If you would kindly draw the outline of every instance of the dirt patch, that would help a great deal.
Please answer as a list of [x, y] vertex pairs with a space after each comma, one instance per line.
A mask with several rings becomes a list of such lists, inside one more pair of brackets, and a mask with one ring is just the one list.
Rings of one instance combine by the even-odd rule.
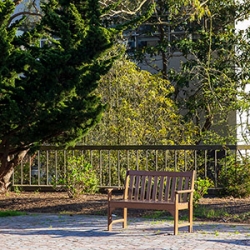
[[[66, 213], [71, 214], [102, 215], [106, 215], [107, 205], [107, 194], [83, 195], [75, 199], [70, 199], [66, 193], [62, 192], [22, 192], [20, 193], [10, 192], [4, 195], [0, 195], [0, 210], [12, 210], [36, 213]], [[230, 198], [204, 198], [200, 201], [199, 208], [210, 208], [214, 210], [223, 210], [227, 216], [221, 216], [221, 218], [214, 219], [226, 222], [235, 222], [250, 223], [250, 198], [244, 199], [237, 199], [229, 197]], [[149, 215], [153, 211], [143, 210], [129, 210], [129, 216], [144, 216]], [[122, 195], [115, 195], [114, 198], [119, 199]], [[115, 213], [120, 214], [120, 209]], [[202, 216], [198, 219], [202, 221]], [[248, 216], [244, 215], [248, 214]]]

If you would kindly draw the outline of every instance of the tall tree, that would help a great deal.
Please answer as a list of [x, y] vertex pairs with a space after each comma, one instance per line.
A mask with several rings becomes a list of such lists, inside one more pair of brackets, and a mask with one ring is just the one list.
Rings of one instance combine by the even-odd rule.
[[[0, 49], [1, 53], [0, 70], [0, 189], [5, 192], [10, 184], [10, 178], [14, 169], [28, 152], [31, 152], [44, 143], [52, 143], [67, 146], [73, 145], [80, 139], [100, 120], [104, 107], [101, 100], [94, 92], [97, 87], [100, 76], [105, 74], [122, 51], [118, 53], [110, 53], [117, 34], [127, 25], [116, 28], [104, 28], [101, 19], [102, 12], [98, 0], [76, 0], [72, 1], [58, 0], [51, 0], [41, 4], [42, 14], [40, 20], [32, 26], [30, 30], [26, 30], [21, 36], [16, 36], [17, 29], [22, 25], [22, 19], [15, 22], [10, 22], [15, 6], [13, 1], [0, 1]], [[142, 16], [136, 18], [135, 22], [139, 22], [146, 17]], [[109, 57], [103, 56], [109, 52]]]
[[147, 71], [139, 69], [136, 64], [126, 59], [122, 59], [114, 63], [109, 73], [102, 77], [97, 90], [104, 100], [108, 101], [108, 106], [104, 113], [102, 120], [86, 137], [85, 143], [95, 144], [120, 145], [133, 145], [166, 144], [170, 145], [181, 144], [190, 144], [194, 143], [194, 136], [195, 128], [189, 123], [183, 123], [181, 117], [178, 113], [177, 107], [170, 97], [174, 90], [168, 80], [162, 79], [161, 75], [153, 75]]
[[[179, 40], [175, 42], [176, 48], [184, 55], [184, 60], [179, 71], [172, 71], [171, 79], [176, 88], [176, 92], [174, 98], [184, 112], [186, 118], [194, 121], [199, 128], [199, 139], [196, 143], [236, 143], [237, 139], [236, 132], [236, 112], [240, 108], [238, 99], [245, 92], [241, 89], [242, 84], [247, 84], [241, 81], [242, 75], [237, 69], [243, 63], [236, 51], [240, 46], [244, 51], [246, 48], [246, 41], [242, 35], [235, 30], [235, 23], [240, 19], [245, 18], [250, 11], [250, 4], [241, 3], [233, 1], [209, 1], [207, 7], [210, 11], [210, 15], [204, 15], [200, 22], [194, 22], [187, 26], [185, 30], [186, 34]], [[247, 71], [244, 71], [245, 79], [249, 78]], [[248, 60], [243, 62], [248, 65]], [[244, 5], [244, 12], [242, 8]]]
[[[146, 44], [136, 48], [135, 54], [136, 58], [145, 64], [150, 65], [155, 71], [161, 71], [164, 77], [170, 80], [171, 84], [176, 88], [172, 98], [179, 107], [179, 111], [184, 117], [185, 121], [193, 121], [199, 128], [196, 143], [234, 143], [236, 139], [236, 119], [235, 115], [236, 111], [239, 107], [236, 97], [242, 95], [239, 86], [243, 84], [242, 78], [248, 79], [248, 72], [244, 70], [245, 77], [237, 71], [237, 67], [246, 69], [248, 64], [246, 60], [242, 61], [237, 53], [234, 53], [239, 46], [241, 51], [246, 51], [248, 47], [241, 34], [235, 32], [235, 22], [248, 17], [250, 10], [250, 6], [249, 1], [206, 1], [200, 2], [198, 13], [193, 4], [181, 5], [177, 2], [162, 0], [157, 2], [156, 12], [145, 24], [148, 28], [144, 34], [150, 37], [152, 33], [157, 42], [151, 46]], [[139, 35], [143, 35], [143, 30], [142, 28]], [[242, 57], [244, 53], [240, 53]]]

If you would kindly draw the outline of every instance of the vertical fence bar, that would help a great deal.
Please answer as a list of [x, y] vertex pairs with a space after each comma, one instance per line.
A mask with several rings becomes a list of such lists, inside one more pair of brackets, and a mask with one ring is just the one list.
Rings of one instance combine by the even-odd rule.
[[58, 173], [56, 164], [54, 166], [55, 176], [56, 184], [58, 181]]
[[165, 169], [166, 172], [167, 170], [167, 165], [168, 159], [167, 152], [169, 151], [165, 150], [164, 161], [165, 165], [164, 163]]
[[111, 169], [110, 156], [110, 150], [108, 150], [108, 161], [109, 175], [109, 182], [108, 180], [109, 186], [111, 186], [111, 182], [112, 184], [111, 179]]
[[130, 168], [129, 159], [129, 150], [126, 150], [126, 154], [127, 164], [127, 170], [131, 169]]
[[12, 186], [16, 185], [15, 184], [15, 171], [13, 171], [12, 178]]
[[[55, 150], [55, 167], [58, 170], [58, 157], [57, 156], [58, 156], [58, 151], [57, 150]], [[61, 178], [61, 176], [58, 177]], [[60, 172], [62, 172], [60, 171]], [[60, 174], [62, 174], [60, 173]]]
[[23, 185], [23, 176], [24, 178], [23, 171], [23, 161], [21, 161], [21, 167], [20, 165], [21, 171], [21, 185]]
[[204, 175], [206, 179], [208, 177], [207, 172], [207, 150], [205, 150], [204, 155], [204, 159], [205, 157], [204, 162]]
[[225, 159], [224, 163], [225, 167], [224, 167], [227, 172], [227, 156], [228, 154], [227, 150], [224, 150], [225, 154], [224, 160]]
[[176, 172], [177, 170], [177, 163], [178, 159], [177, 154], [177, 150], [174, 150], [174, 168]]
[[48, 151], [46, 151], [46, 184], [49, 185], [49, 170], [48, 155]]
[[158, 168], [158, 150], [155, 150], [155, 169], [157, 172]]
[[66, 176], [67, 170], [67, 152], [65, 149], [63, 152], [63, 175]]
[[102, 176], [103, 178], [102, 167], [102, 153], [101, 152], [103, 151], [99, 150], [99, 173], [100, 181], [99, 179], [100, 185], [101, 186], [103, 186], [103, 179]]
[[184, 171], [187, 171], [187, 153], [185, 149], [184, 152]]
[[215, 150], [214, 152], [214, 156], [215, 162], [214, 160], [215, 165], [214, 166], [214, 175], [215, 183], [214, 181], [215, 185], [215, 188], [219, 187], [218, 186], [217, 180], [218, 182], [217, 177], [217, 152], [219, 151]]
[[29, 158], [29, 181], [28, 182], [30, 186], [31, 184], [31, 171], [32, 163], [32, 159], [30, 155]]
[[90, 151], [90, 163], [93, 168], [93, 153], [91, 149]]
[[194, 168], [196, 169], [194, 169], [196, 173], [196, 177], [197, 175], [197, 150], [195, 150], [194, 152], [194, 156], [195, 160], [194, 158], [194, 166], [195, 164]]
[[136, 169], [139, 170], [139, 153], [137, 149], [136, 152]]
[[120, 186], [120, 173], [121, 175], [120, 170], [120, 152], [118, 149], [117, 154], [117, 174], [118, 182], [118, 186]]

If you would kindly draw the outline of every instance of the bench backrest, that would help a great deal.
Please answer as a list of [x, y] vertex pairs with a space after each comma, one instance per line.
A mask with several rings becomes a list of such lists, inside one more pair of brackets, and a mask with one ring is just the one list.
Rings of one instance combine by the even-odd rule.
[[[125, 186], [124, 199], [130, 200], [153, 201], [158, 201], [175, 202], [175, 190], [194, 190], [194, 181], [195, 171], [179, 172], [155, 171], [146, 171], [128, 170], [127, 172]], [[183, 194], [179, 197], [181, 202], [185, 202], [189, 199], [187, 194]]]

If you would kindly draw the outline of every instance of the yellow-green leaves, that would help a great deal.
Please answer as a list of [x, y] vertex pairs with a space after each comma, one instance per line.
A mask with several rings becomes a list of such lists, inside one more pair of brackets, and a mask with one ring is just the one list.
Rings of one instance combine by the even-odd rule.
[[[117, 61], [108, 74], [101, 79], [98, 91], [102, 95], [103, 101], [108, 102], [108, 108], [105, 112], [103, 118], [98, 126], [89, 136], [89, 143], [108, 144], [169, 144], [184, 144], [187, 137], [185, 133], [189, 131], [191, 135], [192, 128], [182, 124], [180, 114], [179, 116], [174, 102], [168, 97], [173, 93], [174, 89], [167, 80], [162, 79], [160, 75], [153, 75], [146, 71], [139, 70], [135, 64], [128, 60], [125, 59]], [[188, 139], [187, 143], [192, 142]]]

